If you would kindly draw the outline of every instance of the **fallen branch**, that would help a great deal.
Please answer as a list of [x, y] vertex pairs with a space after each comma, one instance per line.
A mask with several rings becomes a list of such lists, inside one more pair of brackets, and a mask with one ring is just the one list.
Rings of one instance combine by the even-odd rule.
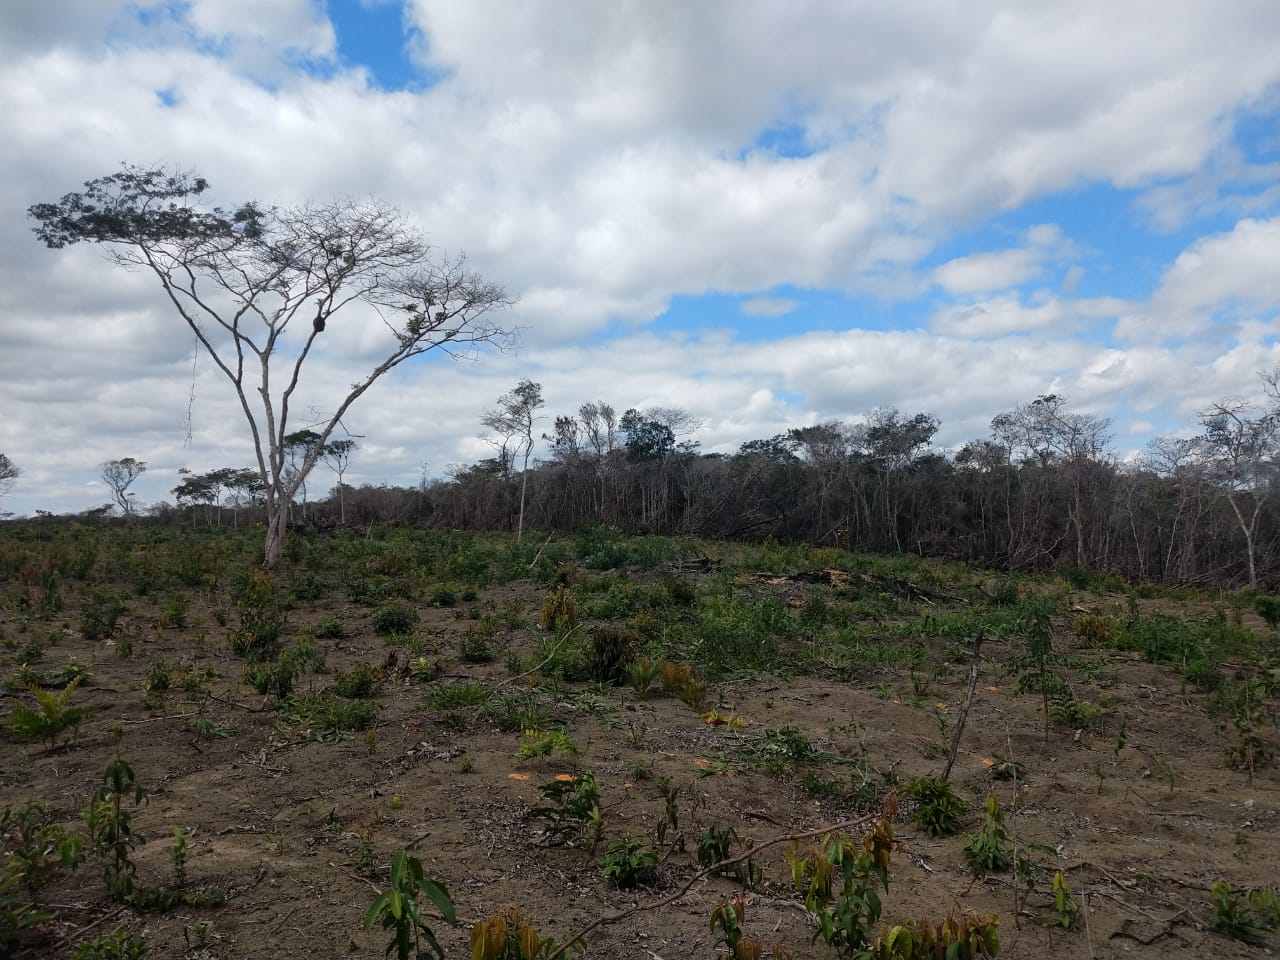
[[220, 697], [208, 691], [206, 695], [208, 698], [227, 705], [233, 706], [251, 713], [263, 713], [270, 712], [268, 707], [253, 707], [242, 704], [236, 701]]

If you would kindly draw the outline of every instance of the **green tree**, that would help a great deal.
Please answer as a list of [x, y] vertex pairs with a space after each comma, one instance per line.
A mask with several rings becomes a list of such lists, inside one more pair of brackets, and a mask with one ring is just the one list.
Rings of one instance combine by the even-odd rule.
[[147, 470], [147, 464], [130, 457], [104, 462], [101, 466], [101, 478], [111, 491], [114, 502], [120, 506], [126, 517], [132, 517], [134, 513], [134, 502], [127, 490], [139, 476]]
[[[115, 264], [152, 271], [177, 316], [188, 326], [234, 390], [253, 443], [266, 513], [264, 566], [278, 564], [289, 519], [288, 506], [345, 413], [380, 378], [407, 360], [438, 348], [455, 355], [507, 339], [509, 333], [491, 320], [495, 311], [511, 303], [503, 290], [467, 268], [464, 260], [439, 257], [393, 207], [373, 201], [343, 200], [294, 208], [264, 207], [249, 201], [229, 210], [202, 202], [209, 181], [190, 174], [126, 166], [120, 172], [86, 182], [84, 189], [29, 208], [38, 239], [54, 250], [82, 242], [106, 245]], [[335, 315], [355, 303], [378, 315], [391, 334], [381, 360], [337, 398], [315, 427], [320, 437], [293, 471], [288, 470], [287, 446], [291, 409], [309, 355]]]
[[340, 514], [340, 523], [345, 524], [345, 492], [344, 475], [350, 464], [350, 457], [358, 446], [354, 439], [343, 439], [328, 443], [325, 447], [323, 457], [326, 464], [336, 474]]

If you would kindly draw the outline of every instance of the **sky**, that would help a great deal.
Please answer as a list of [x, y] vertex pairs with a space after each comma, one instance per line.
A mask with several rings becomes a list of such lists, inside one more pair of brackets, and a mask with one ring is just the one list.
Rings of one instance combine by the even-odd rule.
[[[992, 416], [1052, 391], [1078, 412], [1113, 418], [1114, 451], [1128, 457], [1157, 435], [1194, 433], [1197, 411], [1223, 398], [1263, 399], [1257, 372], [1280, 364], [1280, 10], [1275, 0], [1083, 0], [1069, 4], [1005, 0], [831, 3], [824, 0], [529, 0], [206, 0], [118, 3], [111, 0], [0, 0], [0, 450], [23, 470], [0, 510], [74, 512], [107, 502], [99, 464], [128, 456], [149, 464], [134, 489], [143, 503], [170, 500], [181, 470], [250, 465], [253, 451], [231, 389], [166, 302], [154, 276], [118, 269], [91, 245], [49, 251], [34, 238], [26, 210], [130, 163], [190, 170], [208, 179], [217, 202], [288, 205], [372, 196], [395, 205], [446, 255], [460, 255], [517, 301], [500, 319], [520, 332], [516, 350], [408, 363], [374, 387], [343, 421], [358, 445], [346, 482], [411, 484], [492, 455], [479, 420], [521, 378], [543, 384], [545, 429], [589, 400], [627, 407], [681, 406], [699, 419], [702, 450], [732, 453], [742, 442], [833, 419], [854, 422], [879, 406], [937, 416], [944, 449], [987, 435]], [[335, 316], [304, 374], [301, 428], [378, 361], [377, 321], [355, 310]], [[333, 483], [321, 466], [311, 489]]]

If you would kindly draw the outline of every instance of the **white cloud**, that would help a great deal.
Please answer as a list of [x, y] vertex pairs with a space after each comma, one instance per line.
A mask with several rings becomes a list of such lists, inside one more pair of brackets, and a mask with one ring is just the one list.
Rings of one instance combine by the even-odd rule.
[[[220, 201], [293, 202], [377, 193], [521, 299], [508, 318], [525, 329], [521, 355], [415, 366], [369, 393], [350, 425], [368, 437], [358, 476], [412, 483], [424, 458], [434, 470], [477, 455], [478, 413], [524, 375], [540, 379], [558, 413], [600, 396], [621, 406], [684, 403], [708, 421], [707, 446], [730, 445], [814, 418], [852, 415], [885, 403], [935, 411], [954, 440], [982, 433], [991, 414], [1054, 387], [1085, 403], [1169, 404], [1169, 383], [1193, 405], [1233, 391], [1233, 380], [1276, 360], [1276, 196], [1257, 168], [1230, 154], [1230, 117], [1280, 83], [1280, 6], [1244, 2], [1229, 17], [1207, 2], [1040, 4], [749, 2], [732, 4], [414, 2], [407, 14], [422, 31], [417, 53], [440, 77], [422, 91], [385, 93], [334, 62], [334, 33], [316, 0], [251, 5], [214, 0], [173, 7], [148, 28], [127, 4], [0, 2], [0, 114], [5, 122], [0, 244], [0, 447], [28, 471], [12, 497], [56, 509], [79, 507], [97, 461], [128, 454], [152, 461], [146, 496], [164, 495], [163, 469], [247, 461], [248, 450], [226, 387], [201, 363], [191, 452], [184, 450], [191, 342], [166, 309], [152, 277], [115, 270], [87, 249], [46, 252], [27, 234], [23, 210], [129, 161], [192, 167], [210, 178]], [[924, 279], [920, 263], [937, 245], [1049, 191], [1100, 181], [1147, 191], [1147, 203], [1182, 217], [1252, 205], [1250, 220], [1191, 246], [1166, 272], [1158, 293], [1075, 299], [1074, 237], [1042, 224], [1003, 249], [958, 256]], [[755, 342], [644, 332], [675, 296], [713, 291], [740, 296], [743, 313], [794, 319], [768, 291], [789, 285], [831, 291], [817, 322], [831, 329]], [[376, 351], [378, 328], [337, 320], [305, 383], [306, 405], [324, 406], [330, 384], [349, 384]], [[930, 330], [856, 330], [865, 317], [841, 292], [871, 292], [889, 317], [902, 304], [917, 324], [927, 278], [935, 282]], [[1200, 331], [1224, 309], [1234, 322], [1232, 343], [1159, 347], [1166, 331]], [[1120, 355], [1081, 339], [1080, 331], [1111, 318], [1132, 342]], [[811, 155], [787, 158], [758, 142], [763, 130], [789, 125]], [[1009, 293], [1011, 287], [1053, 280], [1065, 268], [1060, 292]], [[1243, 184], [1252, 200], [1223, 198], [1222, 183]], [[295, 70], [299, 57], [322, 61], [328, 74]]]
[[1031, 227], [1026, 233], [1026, 246], [989, 253], [979, 253], [953, 259], [936, 268], [931, 275], [934, 282], [951, 294], [973, 294], [1001, 290], [1020, 285], [1041, 275], [1047, 263], [1060, 258], [1073, 250], [1073, 245], [1064, 238], [1060, 228], [1050, 223]]
[[753, 297], [740, 302], [739, 309], [745, 316], [762, 317], [777, 317], [784, 316], [795, 311], [801, 303], [796, 299], [780, 297]]
[[1181, 317], [1203, 317], [1230, 306], [1247, 313], [1268, 313], [1280, 309], [1280, 218], [1267, 220], [1241, 220], [1230, 232], [1202, 238], [1182, 253], [1165, 273], [1154, 298], [1157, 309], [1174, 311]]

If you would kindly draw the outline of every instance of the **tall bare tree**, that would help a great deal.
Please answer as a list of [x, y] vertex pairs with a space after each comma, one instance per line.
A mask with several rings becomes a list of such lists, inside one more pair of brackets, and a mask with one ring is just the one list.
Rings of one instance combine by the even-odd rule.
[[528, 479], [528, 467], [535, 441], [535, 425], [538, 419], [537, 410], [544, 405], [541, 385], [525, 378], [512, 390], [499, 398], [497, 407], [485, 414], [481, 422], [496, 435], [491, 440], [499, 449], [503, 467], [509, 474], [516, 458], [522, 458], [519, 505], [517, 527], [517, 542], [522, 541]]
[[1277, 475], [1277, 455], [1280, 451], [1280, 415], [1270, 410], [1253, 417], [1253, 405], [1245, 401], [1226, 400], [1214, 404], [1198, 414], [1205, 433], [1196, 438], [1196, 446], [1213, 480], [1222, 488], [1244, 538], [1249, 585], [1257, 589], [1256, 538], [1260, 514]]
[[[263, 562], [269, 569], [280, 561], [291, 499], [322, 454], [331, 432], [353, 404], [382, 376], [407, 360], [438, 348], [455, 356], [468, 354], [480, 344], [502, 343], [509, 335], [490, 316], [510, 302], [503, 290], [466, 268], [465, 261], [436, 255], [419, 232], [405, 223], [397, 209], [374, 201], [342, 200], [297, 208], [262, 207], [250, 201], [230, 211], [200, 203], [209, 182], [191, 174], [126, 166], [121, 172], [86, 182], [83, 190], [29, 208], [37, 237], [54, 250], [84, 241], [106, 245], [115, 264], [152, 271], [175, 312], [190, 329], [233, 388], [250, 433], [265, 494], [267, 523]], [[336, 399], [314, 428], [319, 435], [294, 472], [286, 468], [291, 405], [313, 347], [337, 312], [356, 304], [365, 306], [368, 319], [380, 318], [390, 334], [383, 358]]]

